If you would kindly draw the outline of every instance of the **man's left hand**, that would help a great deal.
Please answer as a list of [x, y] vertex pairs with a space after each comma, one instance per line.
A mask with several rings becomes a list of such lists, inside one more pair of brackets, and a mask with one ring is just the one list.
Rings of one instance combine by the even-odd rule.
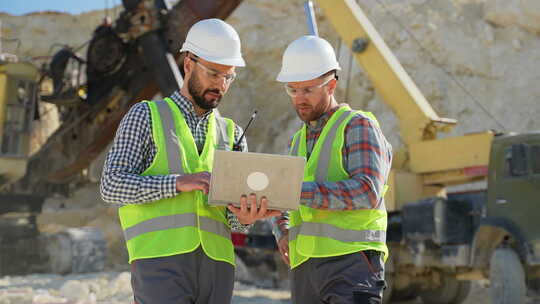
[[260, 204], [258, 208], [257, 203], [257, 195], [253, 193], [249, 195], [249, 203], [247, 195], [242, 195], [239, 202], [240, 204], [240, 208], [236, 208], [231, 204], [228, 205], [228, 209], [237, 217], [240, 223], [244, 225], [248, 225], [253, 223], [258, 220], [265, 218], [281, 215], [281, 211], [275, 210], [267, 210], [267, 198], [263, 196], [260, 200]]

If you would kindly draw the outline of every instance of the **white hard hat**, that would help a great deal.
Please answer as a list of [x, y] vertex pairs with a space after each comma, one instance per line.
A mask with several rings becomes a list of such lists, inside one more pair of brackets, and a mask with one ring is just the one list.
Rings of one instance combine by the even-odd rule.
[[192, 26], [189, 31], [180, 51], [181, 52], [189, 51], [197, 56], [214, 63], [232, 66], [237, 66], [241, 67], [245, 66], [245, 62], [242, 57], [241, 52], [241, 44], [239, 36], [232, 26], [219, 19], [207, 19], [199, 21]]
[[282, 82], [294, 82], [312, 80], [332, 70], [341, 70], [334, 51], [331, 45], [325, 40], [316, 36], [307, 35], [299, 38], [289, 44], [283, 55], [281, 70], [277, 77], [277, 81]]

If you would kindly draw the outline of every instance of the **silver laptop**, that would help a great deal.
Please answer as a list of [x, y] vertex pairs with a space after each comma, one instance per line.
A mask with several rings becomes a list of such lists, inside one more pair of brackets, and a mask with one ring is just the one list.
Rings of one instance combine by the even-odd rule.
[[257, 195], [258, 200], [263, 196], [267, 196], [269, 209], [284, 210], [297, 210], [300, 199], [301, 189], [304, 173], [305, 161], [304, 157], [256, 153], [216, 150], [215, 152], [209, 192], [208, 204], [219, 205], [225, 205], [232, 204], [238, 206], [241, 195], [253, 193]]

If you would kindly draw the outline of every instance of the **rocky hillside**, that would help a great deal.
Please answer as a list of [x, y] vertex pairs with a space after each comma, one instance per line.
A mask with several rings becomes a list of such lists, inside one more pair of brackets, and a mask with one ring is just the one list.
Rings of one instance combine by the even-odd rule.
[[[540, 129], [539, 115], [540, 89], [536, 82], [540, 79], [540, 4], [533, 0], [510, 1], [498, 0], [410, 0], [402, 1], [381, 0], [377, 1], [358, 1], [383, 38], [440, 116], [458, 119], [459, 123], [452, 135], [491, 129], [521, 132]], [[262, 114], [256, 129], [251, 132], [251, 146], [256, 151], [283, 152], [286, 141], [298, 124], [284, 90], [274, 80], [279, 70], [281, 54], [288, 43], [306, 32], [302, 1], [288, 1], [286, 6], [283, 2], [254, 0], [244, 2], [229, 20], [239, 31], [244, 44], [248, 65], [223, 106], [225, 112], [240, 121], [248, 116], [248, 109], [257, 107]], [[339, 100], [348, 102], [356, 108], [374, 112], [381, 122], [385, 133], [396, 147], [401, 145], [398, 123], [390, 108], [384, 104], [354, 60], [350, 61], [350, 52], [340, 44], [339, 37], [321, 11], [317, 10], [320, 34], [336, 47], [343, 70], [338, 95]]]
[[[409, 0], [403, 1], [379, 0], [375, 1], [359, 1], [362, 7], [392, 50], [440, 116], [459, 119], [459, 124], [453, 135], [489, 129], [523, 132], [540, 129], [540, 122], [536, 118], [540, 116], [540, 88], [537, 84], [540, 78], [540, 4], [533, 0], [508, 1], [500, 0]], [[307, 31], [303, 9], [303, 0], [283, 1], [259, 0], [245, 0], [228, 20], [239, 32], [248, 66], [239, 71], [239, 77], [222, 103], [222, 112], [244, 125], [253, 110], [258, 108], [260, 115], [248, 134], [251, 151], [283, 153], [288, 139], [299, 124], [282, 87], [275, 79], [280, 67], [281, 55], [287, 44]], [[16, 50], [16, 44], [4, 43], [4, 49], [26, 56], [46, 56], [54, 44], [80, 45], [89, 39], [93, 30], [105, 16], [105, 11], [95, 11], [77, 15], [48, 12], [19, 16], [0, 14], [3, 37], [20, 39], [22, 45]], [[343, 70], [337, 95], [339, 100], [349, 102], [353, 107], [374, 112], [381, 122], [385, 133], [396, 147], [401, 145], [398, 124], [392, 111], [381, 100], [362, 71], [350, 56], [350, 52], [343, 45], [322, 11], [317, 9], [320, 34], [336, 47]], [[114, 15], [115, 10], [111, 9], [108, 16]]]

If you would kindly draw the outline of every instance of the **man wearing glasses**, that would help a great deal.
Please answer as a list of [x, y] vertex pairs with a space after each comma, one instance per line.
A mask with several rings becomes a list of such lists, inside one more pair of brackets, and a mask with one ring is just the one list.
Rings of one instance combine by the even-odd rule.
[[346, 104], [338, 104], [334, 96], [338, 79], [336, 73], [340, 68], [333, 49], [327, 41], [315, 36], [303, 36], [291, 43], [284, 52], [281, 71], [277, 77], [278, 81], [285, 83], [285, 88], [299, 117], [305, 123], [293, 137], [289, 150], [291, 155], [304, 156], [307, 160], [299, 209], [275, 219], [274, 231], [283, 260], [291, 267], [291, 287], [293, 303], [382, 303], [382, 294], [384, 287], [384, 261], [389, 253], [385, 243], [387, 218], [383, 199], [392, 158], [391, 147], [383, 135], [376, 119], [371, 113], [353, 110]]
[[[209, 19], [196, 22], [189, 31], [180, 52], [185, 52], [183, 63], [184, 82], [180, 91], [161, 101], [144, 101], [133, 106], [121, 122], [112, 147], [106, 159], [101, 182], [101, 193], [104, 201], [121, 204], [119, 215], [132, 267], [132, 285], [135, 303], [139, 304], [156, 303], [164, 304], [201, 303], [230, 303], [234, 282], [234, 250], [230, 235], [231, 229], [241, 229], [259, 219], [280, 214], [275, 211], [267, 211], [266, 198], [261, 198], [258, 205], [256, 195], [242, 196], [240, 200], [241, 208], [210, 207], [207, 203], [212, 162], [215, 149], [231, 150], [240, 137], [241, 129], [231, 120], [219, 116], [215, 109], [235, 78], [235, 68], [244, 66], [238, 34], [230, 25], [218, 19]], [[245, 139], [239, 144], [241, 151], [248, 151]]]

